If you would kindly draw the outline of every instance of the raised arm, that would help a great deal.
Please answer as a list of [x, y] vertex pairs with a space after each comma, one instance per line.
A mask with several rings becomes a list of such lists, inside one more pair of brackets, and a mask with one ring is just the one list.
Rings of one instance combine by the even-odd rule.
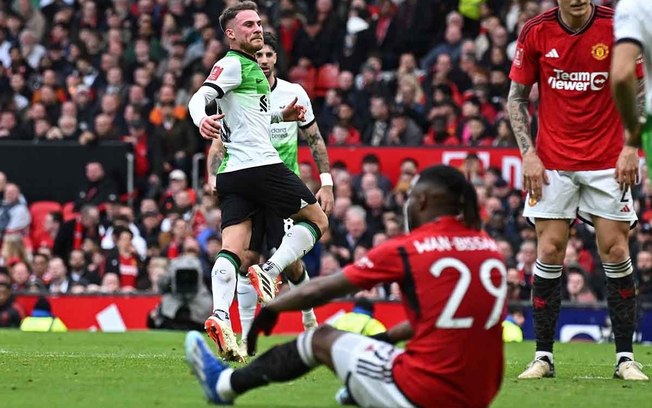
[[512, 81], [510, 88], [508, 99], [508, 109], [511, 123], [523, 160], [523, 187], [530, 195], [530, 200], [537, 201], [541, 198], [543, 183], [548, 184], [548, 181], [544, 166], [537, 154], [532, 139], [530, 129], [530, 117], [528, 111], [529, 95], [531, 91], [531, 86]]

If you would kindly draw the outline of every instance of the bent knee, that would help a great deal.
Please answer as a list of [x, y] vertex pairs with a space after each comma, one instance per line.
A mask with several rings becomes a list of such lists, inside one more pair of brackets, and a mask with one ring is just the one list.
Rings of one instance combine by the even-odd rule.
[[320, 230], [320, 233], [323, 234], [328, 229], [329, 223], [328, 218], [322, 209], [317, 204], [314, 212], [313, 210], [314, 216], [310, 221], [314, 223]]
[[613, 244], [604, 250], [603, 255], [602, 253], [603, 262], [619, 262], [623, 261], [629, 257], [629, 250], [626, 245], [618, 244]]
[[546, 239], [540, 239], [538, 244], [537, 253], [538, 258], [544, 263], [551, 264], [561, 264], [565, 256], [566, 248], [566, 240], [562, 239], [558, 239], [553, 237], [549, 237]]

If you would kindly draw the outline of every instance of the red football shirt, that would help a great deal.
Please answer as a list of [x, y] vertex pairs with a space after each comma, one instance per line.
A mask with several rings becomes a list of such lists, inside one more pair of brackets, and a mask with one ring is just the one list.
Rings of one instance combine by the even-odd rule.
[[614, 42], [613, 21], [613, 9], [594, 5], [591, 18], [583, 28], [573, 33], [560, 19], [558, 8], [552, 9], [528, 21], [523, 28], [518, 38], [516, 51], [510, 74], [511, 80], [527, 85], [538, 83], [540, 96], [539, 111], [539, 129], [536, 139], [537, 152], [545, 167], [552, 170], [600, 170], [614, 167], [624, 142], [623, 127], [616, 107], [611, 96], [609, 77], [611, 54]]
[[403, 305], [414, 332], [413, 338], [408, 341], [405, 352], [396, 358], [393, 368], [393, 378], [398, 387], [410, 401], [419, 406], [487, 407], [499, 390], [503, 373], [502, 320], [506, 295], [506, 268], [495, 243], [486, 233], [470, 229], [453, 217], [441, 217], [435, 221], [422, 226], [405, 236], [396, 238], [372, 250], [355, 264], [345, 268], [343, 272], [352, 285], [367, 289], [381, 282], [399, 282]]

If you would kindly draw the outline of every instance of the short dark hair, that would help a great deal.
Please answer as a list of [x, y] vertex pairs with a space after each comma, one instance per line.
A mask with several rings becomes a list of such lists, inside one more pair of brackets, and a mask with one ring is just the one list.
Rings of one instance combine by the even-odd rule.
[[238, 13], [245, 10], [252, 10], [258, 12], [257, 4], [252, 1], [243, 1], [233, 6], [226, 8], [219, 17], [219, 23], [221, 28], [225, 33], [226, 27], [231, 20], [235, 19]]
[[480, 229], [481, 223], [477, 199], [477, 195], [474, 187], [458, 169], [445, 165], [436, 165], [423, 170], [420, 175], [417, 184], [429, 183], [438, 186], [446, 191], [446, 199], [442, 199], [440, 206], [443, 213], [454, 215], [461, 213], [463, 217], [463, 222], [467, 227], [475, 229]]
[[276, 36], [273, 34], [268, 32], [264, 32], [263, 36], [264, 42], [264, 44], [270, 47], [274, 52], [274, 53], [278, 53], [278, 42]]
[[119, 225], [114, 227], [112, 235], [113, 235], [114, 239], [118, 240], [123, 233], [128, 233], [132, 239], [134, 235], [132, 231], [128, 228], [124, 226]]

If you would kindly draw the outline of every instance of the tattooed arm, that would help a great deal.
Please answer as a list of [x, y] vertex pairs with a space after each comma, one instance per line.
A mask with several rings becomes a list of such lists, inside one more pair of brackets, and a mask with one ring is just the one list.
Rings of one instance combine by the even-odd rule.
[[[324, 174], [330, 176], [330, 165], [326, 145], [315, 120], [314, 122], [304, 129], [299, 128], [299, 135], [307, 142], [320, 175]], [[322, 185], [315, 197], [320, 201], [322, 208], [327, 215], [332, 211], [334, 200], [332, 185]]]
[[212, 140], [212, 142], [208, 152], [207, 161], [207, 181], [214, 195], [216, 196], [216, 176], [219, 168], [224, 158], [224, 147], [221, 139], [217, 138]]
[[539, 200], [542, 194], [542, 183], [548, 184], [548, 180], [544, 167], [535, 150], [530, 131], [530, 117], [528, 111], [529, 95], [531, 90], [531, 86], [512, 81], [510, 88], [508, 99], [508, 108], [511, 124], [519, 147], [523, 158], [523, 174], [524, 188], [529, 194], [529, 199], [535, 202]]
[[620, 113], [625, 129], [625, 143], [616, 163], [616, 177], [622, 189], [635, 183], [638, 175], [638, 148], [641, 144], [641, 117], [644, 112], [645, 98], [645, 91], [640, 88], [644, 86], [641, 79], [637, 84], [636, 71], [636, 62], [641, 52], [641, 48], [638, 43], [627, 41], [618, 43], [614, 46], [610, 76], [612, 92], [615, 103]]
[[532, 139], [530, 133], [530, 117], [528, 112], [529, 96], [532, 87], [528, 86], [512, 81], [509, 92], [508, 101], [508, 108], [510, 120], [516, 139], [522, 155], [529, 151], [533, 146]]

